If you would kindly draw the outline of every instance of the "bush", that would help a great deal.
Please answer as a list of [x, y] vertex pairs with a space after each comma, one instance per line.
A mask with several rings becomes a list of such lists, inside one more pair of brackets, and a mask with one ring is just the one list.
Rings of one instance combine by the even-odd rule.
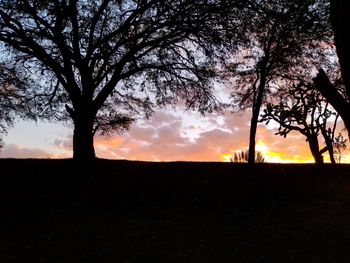
[[[231, 157], [231, 162], [240, 163], [247, 163], [248, 161], [248, 155], [249, 151], [247, 150], [243, 150], [240, 152], [238, 152], [234, 154], [234, 158], [232, 159]], [[265, 159], [262, 153], [260, 152], [256, 152], [255, 157], [255, 163], [265, 163]]]

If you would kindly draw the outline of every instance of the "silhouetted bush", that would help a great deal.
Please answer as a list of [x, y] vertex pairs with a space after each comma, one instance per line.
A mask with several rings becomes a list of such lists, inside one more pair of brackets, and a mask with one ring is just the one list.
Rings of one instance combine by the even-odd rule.
[[[240, 163], [247, 163], [248, 161], [248, 150], [241, 150], [243, 151], [234, 154], [234, 158], [232, 159], [231, 157], [231, 162]], [[262, 153], [260, 152], [256, 152], [255, 155], [255, 163], [265, 163], [265, 159]]]

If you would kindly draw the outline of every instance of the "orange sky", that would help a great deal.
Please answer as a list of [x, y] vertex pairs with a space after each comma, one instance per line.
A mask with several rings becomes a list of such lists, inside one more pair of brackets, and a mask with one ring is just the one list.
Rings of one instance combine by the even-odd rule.
[[[119, 158], [135, 160], [162, 161], [176, 161], [180, 160], [195, 161], [230, 161], [230, 157], [236, 152], [247, 149], [248, 144], [249, 132], [250, 114], [236, 115], [228, 113], [223, 116], [219, 116], [215, 114], [210, 114], [204, 117], [194, 113], [189, 117], [187, 112], [185, 118], [182, 118], [181, 113], [174, 117], [173, 115], [165, 112], [161, 112], [139, 126], [133, 126], [128, 134], [114, 136], [110, 138], [102, 137], [97, 137], [95, 143], [96, 147], [96, 151], [100, 157], [109, 158]], [[275, 135], [275, 127], [267, 127], [263, 123], [258, 126], [256, 150], [262, 152], [267, 162], [283, 162], [287, 163], [294, 162], [302, 163], [309, 162], [314, 162], [304, 136], [292, 132], [285, 138]], [[325, 161], [330, 160], [325, 154]], [[343, 161], [348, 160], [344, 155]]]
[[[104, 158], [155, 161], [229, 161], [235, 152], [247, 149], [248, 143], [250, 114], [209, 114], [202, 116], [198, 113], [180, 110], [169, 109], [160, 111], [148, 120], [141, 120], [134, 124], [127, 133], [108, 137], [96, 136], [95, 141], [95, 148], [98, 157]], [[72, 156], [72, 131], [71, 127], [60, 128], [52, 127], [47, 124], [40, 124], [25, 131], [28, 124], [9, 130], [9, 136], [4, 138], [5, 146], [0, 157], [31, 158], [59, 158]], [[261, 151], [267, 162], [314, 162], [304, 137], [296, 133], [291, 132], [287, 138], [274, 135], [276, 127], [260, 124], [257, 133], [257, 151]], [[346, 156], [342, 160], [349, 162], [350, 158]], [[330, 159], [325, 155], [325, 160]]]

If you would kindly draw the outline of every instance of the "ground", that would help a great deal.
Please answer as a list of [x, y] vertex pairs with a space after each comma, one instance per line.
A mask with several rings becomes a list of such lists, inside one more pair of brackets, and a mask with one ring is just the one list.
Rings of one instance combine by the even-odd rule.
[[89, 163], [76, 163], [71, 160], [5, 160], [0, 160], [1, 173], [0, 178], [0, 262], [62, 262], [66, 263], [83, 262], [155, 263], [160, 262], [288, 262], [350, 262], [350, 165], [305, 165], [261, 164], [251, 167], [244, 164], [220, 163], [155, 163], [99, 160]]

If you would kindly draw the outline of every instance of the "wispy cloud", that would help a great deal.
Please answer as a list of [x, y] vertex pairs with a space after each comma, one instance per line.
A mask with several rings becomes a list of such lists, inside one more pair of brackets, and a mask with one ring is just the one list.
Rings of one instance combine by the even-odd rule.
[[[97, 155], [106, 158], [118, 158], [157, 161], [173, 161], [177, 160], [200, 161], [221, 161], [238, 151], [243, 149], [247, 149], [249, 136], [249, 130], [250, 114], [235, 115], [228, 113], [223, 115], [211, 114], [203, 117], [199, 116], [196, 113], [188, 114], [183, 118], [177, 114], [172, 114], [169, 112], [162, 112], [152, 117], [150, 120], [140, 122], [132, 127], [129, 132], [123, 135], [116, 135], [108, 138], [99, 136], [95, 141]], [[275, 131], [262, 124], [258, 127], [257, 142], [259, 146], [264, 145], [265, 153], [270, 161], [312, 161], [308, 146], [303, 137], [297, 134], [292, 134], [287, 139], [274, 135]], [[190, 119], [197, 120], [192, 123], [188, 121]]]

